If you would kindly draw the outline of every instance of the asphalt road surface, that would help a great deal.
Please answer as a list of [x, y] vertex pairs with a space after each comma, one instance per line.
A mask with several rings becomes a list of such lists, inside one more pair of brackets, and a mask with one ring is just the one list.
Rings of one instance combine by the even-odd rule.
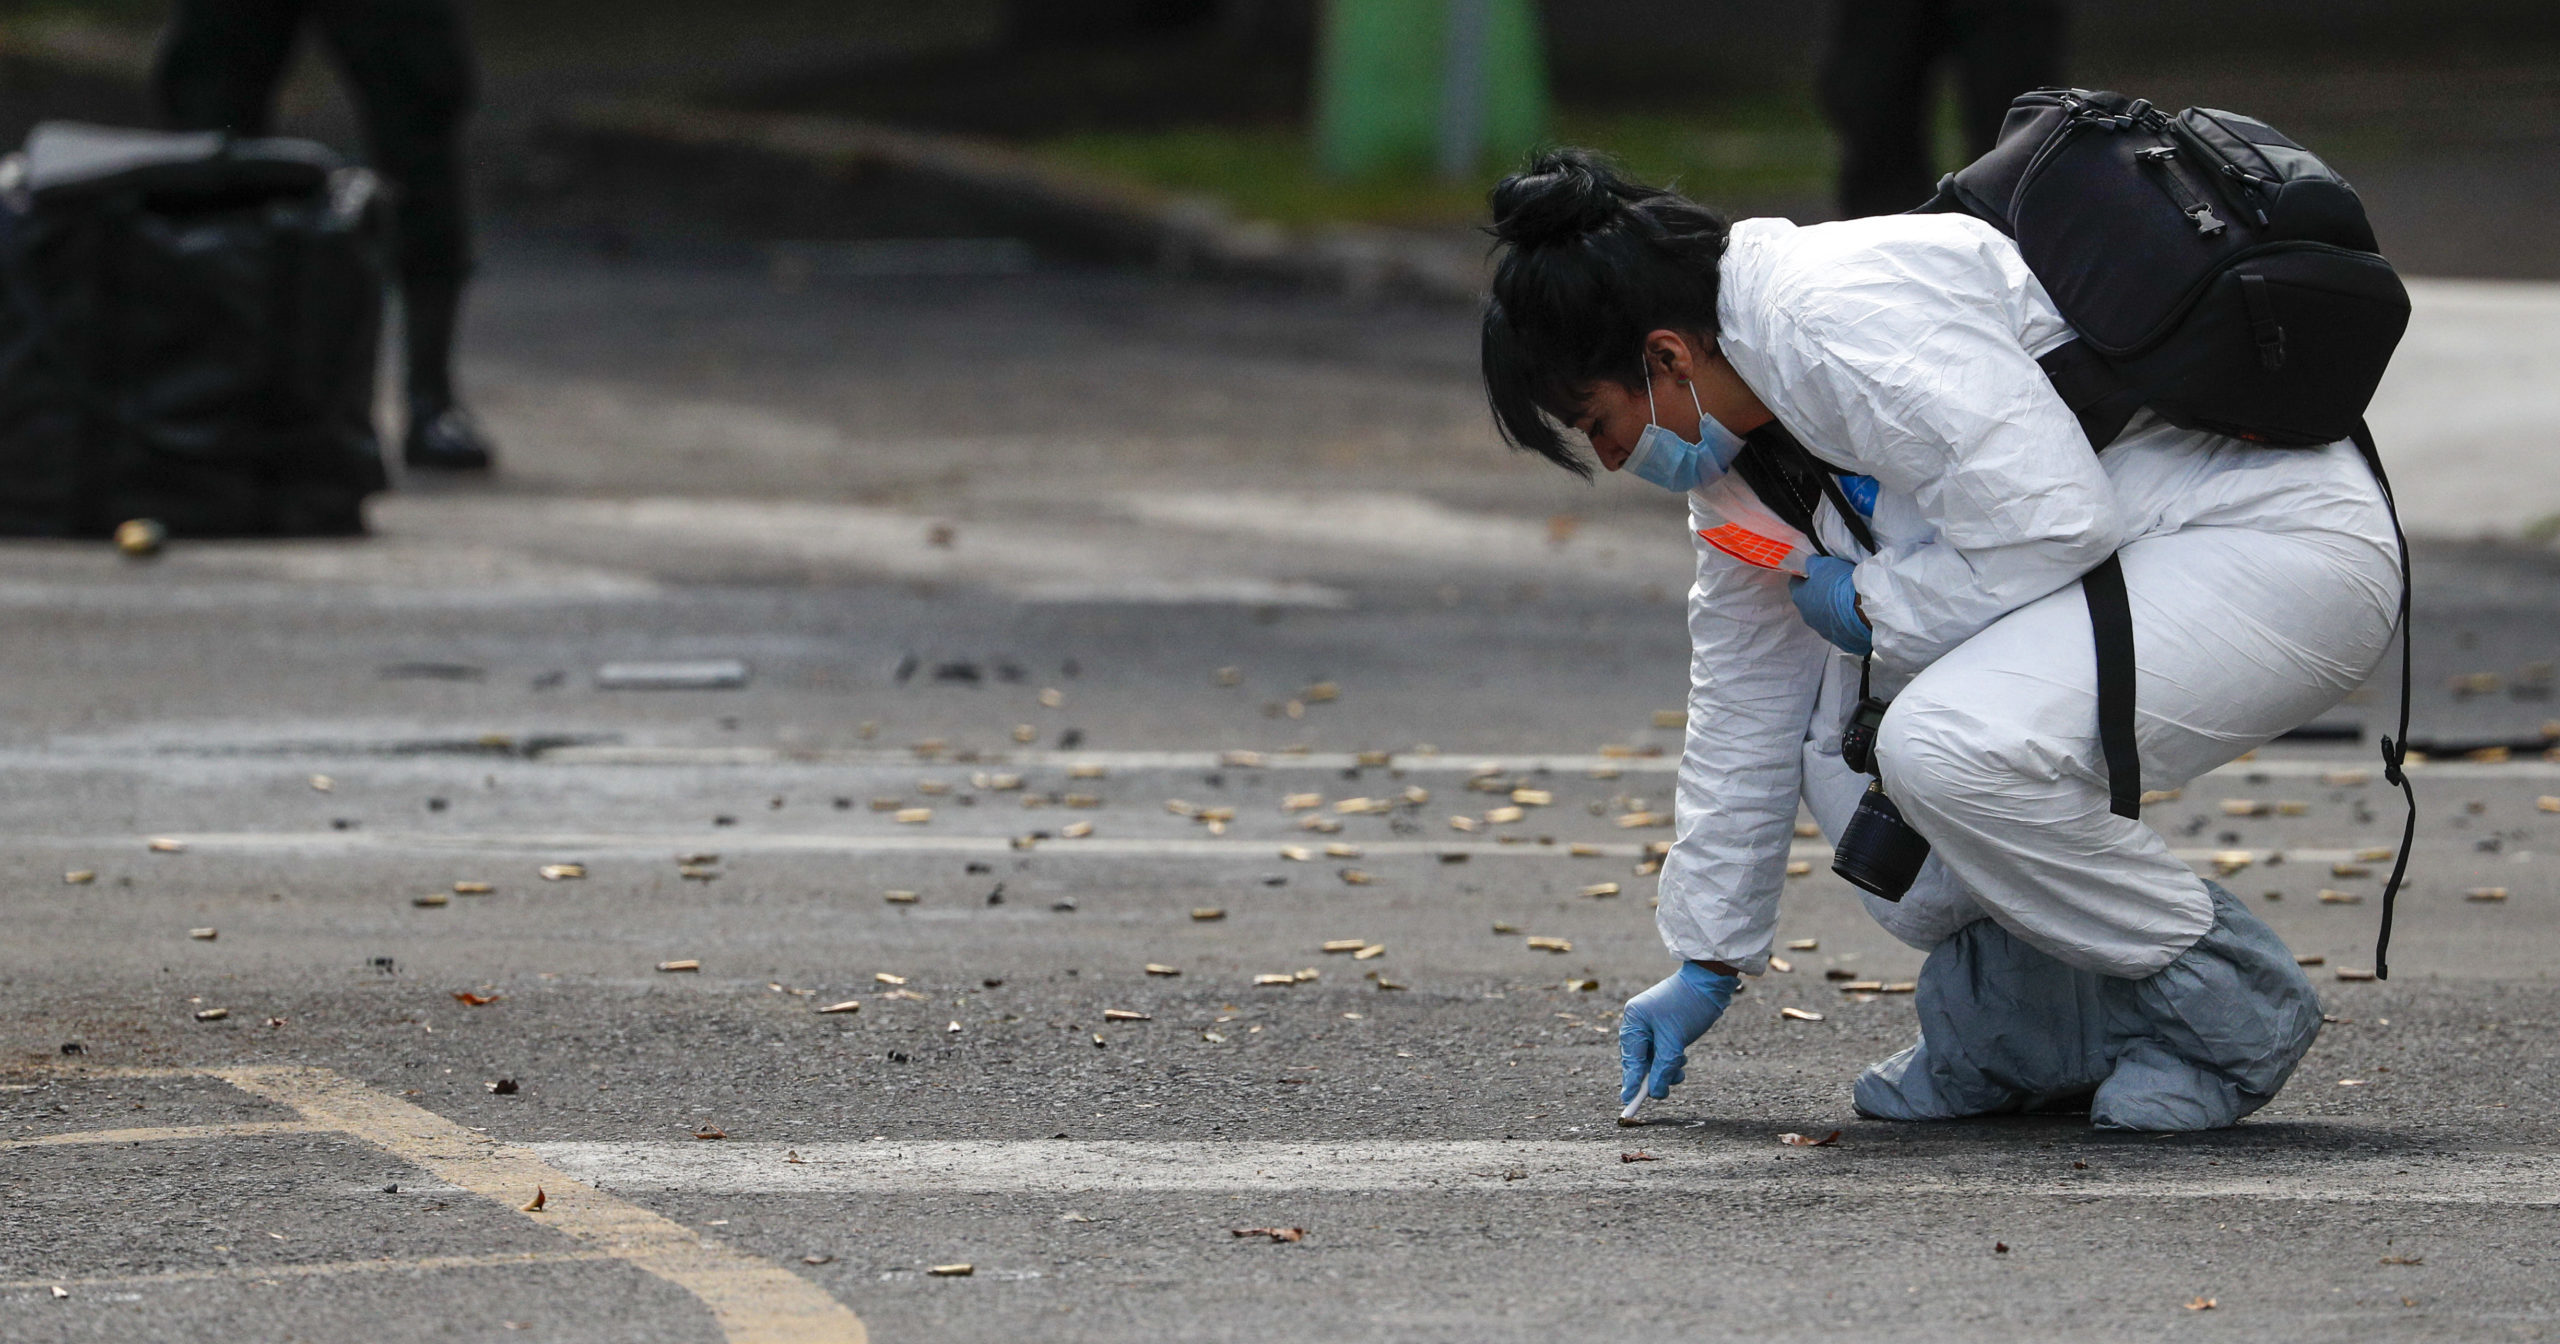
[[[0, 591], [0, 765], [0, 899], [0, 1338], [11, 1340], [1244, 1340], [2308, 1338], [2539, 1339], [2559, 1333], [2560, 1125], [2554, 1118], [2560, 764], [2436, 761], [2388, 982], [2362, 981], [2399, 810], [2359, 744], [2281, 744], [2154, 804], [2150, 816], [2311, 959], [2332, 1021], [2284, 1096], [2239, 1129], [2199, 1137], [2106, 1137], [2067, 1117], [1896, 1127], [1852, 1115], [1849, 1079], [1908, 1040], [1917, 955], [1874, 929], [1809, 837], [1781, 919], [1791, 970], [1754, 980], [1645, 1128], [1616, 1126], [1615, 1006], [1669, 969], [1648, 911], [1685, 678], [1686, 549], [1673, 510], [1621, 481], [1586, 489], [1490, 446], [1469, 383], [1465, 314], [1361, 309], [1078, 274], [774, 291], [751, 273], [607, 268], [501, 252], [472, 378], [511, 455], [501, 482], [391, 496], [368, 542], [182, 545], [147, 563], [77, 546], [13, 545]], [[2544, 549], [2431, 545], [2420, 574], [2418, 736], [2532, 736], [2548, 717], [2560, 564]], [[729, 661], [745, 676], [728, 689], [612, 689], [607, 664]], [[2387, 680], [2333, 716], [2379, 729]]]

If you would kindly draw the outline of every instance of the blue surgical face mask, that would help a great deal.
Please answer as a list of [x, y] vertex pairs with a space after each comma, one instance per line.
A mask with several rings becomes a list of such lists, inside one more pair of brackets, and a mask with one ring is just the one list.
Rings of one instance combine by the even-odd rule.
[[1649, 370], [1646, 381], [1650, 421], [1621, 469], [1665, 489], [1683, 493], [1697, 489], [1725, 473], [1743, 449], [1745, 442], [1704, 411], [1693, 386], [1686, 384], [1698, 411], [1701, 441], [1687, 442], [1659, 424]]

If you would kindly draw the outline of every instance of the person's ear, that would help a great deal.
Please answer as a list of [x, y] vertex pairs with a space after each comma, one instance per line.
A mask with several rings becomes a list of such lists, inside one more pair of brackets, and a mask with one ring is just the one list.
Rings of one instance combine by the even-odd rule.
[[1666, 329], [1650, 332], [1646, 339], [1648, 374], [1657, 369], [1668, 375], [1677, 383], [1685, 385], [1696, 376], [1695, 362], [1697, 355], [1686, 338], [1680, 333]]

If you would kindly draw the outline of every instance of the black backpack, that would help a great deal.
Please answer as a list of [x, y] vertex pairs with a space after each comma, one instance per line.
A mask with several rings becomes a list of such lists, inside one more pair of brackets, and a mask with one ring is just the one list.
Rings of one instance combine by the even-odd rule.
[[1969, 212], [2008, 233], [2079, 339], [2042, 361], [2098, 448], [2111, 444], [2133, 412], [2146, 406], [2174, 424], [2279, 446], [2320, 446], [2354, 435], [2409, 318], [2407, 291], [2379, 250], [2355, 191], [2321, 160], [2262, 121], [2229, 112], [2191, 108], [2172, 117], [2145, 101], [2107, 92], [2040, 90], [2016, 99], [1993, 150], [1945, 180], [1925, 211]]
[[[2043, 89], [2016, 99], [1991, 152], [1949, 177], [1916, 213], [1968, 212], [2007, 233], [2078, 338], [2038, 361], [2099, 452], [2145, 407], [2173, 424], [2278, 447], [2321, 446], [2352, 437], [2390, 503], [2390, 484], [2363, 416], [2410, 316], [2406, 290], [2380, 252], [2355, 191], [2320, 159], [2260, 120], [2208, 108], [2167, 115], [2146, 101], [2108, 92]], [[2143, 789], [2134, 730], [2135, 645], [2120, 565], [2112, 556], [2082, 578], [2096, 647], [2099, 730], [2116, 814], [2138, 818]], [[1824, 464], [1775, 424], [1754, 433], [1735, 468], [1768, 506], [1812, 537], [1812, 516], [1825, 496], [1867, 549], [1875, 545]], [[2409, 587], [2403, 534], [2402, 677], [2397, 736], [2381, 738], [2386, 780], [2402, 790], [2410, 811], [2383, 896], [2375, 975], [2384, 979], [2394, 907], [2415, 832], [2415, 796], [2404, 770], [2410, 704]]]
[[361, 501], [386, 483], [372, 417], [389, 222], [373, 176], [306, 142], [138, 131], [55, 122], [38, 126], [23, 152], [0, 164], [0, 536], [100, 536], [128, 518], [155, 518], [180, 537], [361, 533]]

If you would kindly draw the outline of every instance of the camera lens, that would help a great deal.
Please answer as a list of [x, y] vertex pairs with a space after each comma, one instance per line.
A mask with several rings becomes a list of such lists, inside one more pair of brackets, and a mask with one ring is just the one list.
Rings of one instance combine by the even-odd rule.
[[1915, 880], [1930, 851], [1930, 843], [1908, 824], [1879, 783], [1868, 788], [1835, 849], [1834, 872], [1855, 886], [1888, 901], [1899, 901]]

